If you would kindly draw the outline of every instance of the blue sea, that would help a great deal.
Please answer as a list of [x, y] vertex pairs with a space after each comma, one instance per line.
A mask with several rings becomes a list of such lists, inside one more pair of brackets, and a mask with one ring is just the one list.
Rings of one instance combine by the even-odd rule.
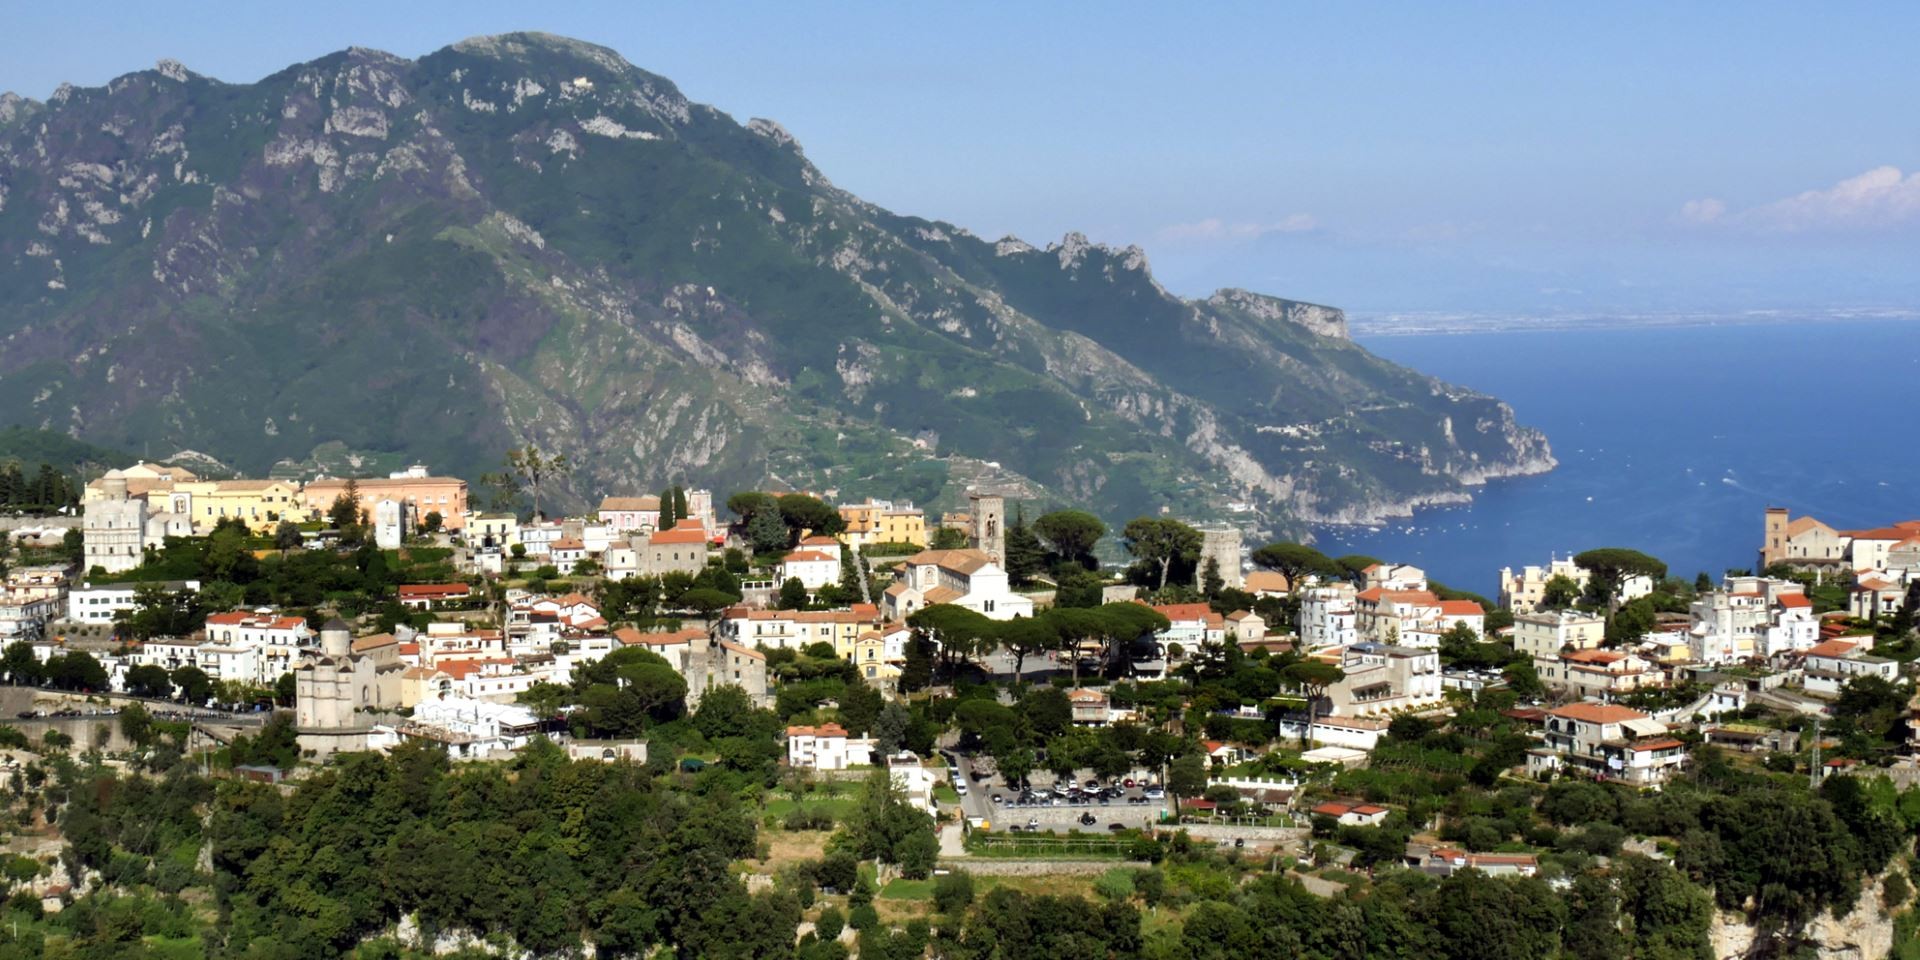
[[1841, 529], [1870, 527], [1920, 517], [1920, 321], [1823, 319], [1817, 322], [1365, 336], [1357, 339], [1380, 356], [1509, 401], [1521, 422], [1545, 431], [1561, 466], [1545, 476], [1490, 482], [1468, 507], [1419, 511], [1414, 519], [1376, 528], [1322, 528], [1317, 545], [1330, 555], [1357, 553], [1418, 565], [1450, 586], [1496, 596], [1500, 567], [1533, 564], [1599, 546], [1631, 547], [1652, 554], [1684, 577], [1753, 565], [1761, 539], [1764, 507], [1773, 505], [1816, 516]]

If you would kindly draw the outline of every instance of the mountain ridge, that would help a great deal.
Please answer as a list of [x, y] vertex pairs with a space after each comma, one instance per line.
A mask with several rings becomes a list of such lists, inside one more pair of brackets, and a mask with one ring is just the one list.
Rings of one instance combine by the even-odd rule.
[[1144, 250], [1095, 244], [1076, 232], [1042, 248], [884, 209], [834, 186], [775, 120], [736, 121], [603, 47], [548, 34], [467, 38], [415, 60], [352, 47], [244, 84], [223, 84], [169, 60], [94, 88], [64, 86], [45, 104], [0, 97], [0, 261], [13, 267], [0, 287], [0, 400], [12, 422], [129, 446], [134, 436], [203, 449], [257, 473], [337, 443], [366, 456], [407, 456], [470, 475], [492, 467], [506, 447], [532, 441], [580, 463], [569, 497], [685, 481], [720, 487], [778, 485], [952, 503], [966, 484], [1006, 485], [1042, 501], [1093, 504], [1114, 517], [1163, 510], [1204, 517], [1245, 501], [1273, 524], [1377, 519], [1422, 503], [1457, 502], [1484, 480], [1551, 468], [1550, 446], [1497, 401], [1381, 361], [1351, 342], [1340, 310], [1227, 287], [1199, 300], [1174, 297], [1153, 279]]

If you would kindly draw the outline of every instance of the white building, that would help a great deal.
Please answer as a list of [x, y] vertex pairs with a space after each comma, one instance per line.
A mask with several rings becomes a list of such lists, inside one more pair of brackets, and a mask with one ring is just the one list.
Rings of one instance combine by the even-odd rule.
[[1707, 663], [1733, 662], [1755, 658], [1768, 658], [1809, 649], [1817, 643], [1819, 626], [1803, 587], [1796, 582], [1758, 577], [1729, 577], [1720, 589], [1698, 596], [1689, 609], [1693, 623], [1688, 635], [1692, 659]]
[[789, 726], [786, 731], [788, 763], [791, 767], [822, 770], [842, 770], [854, 766], [872, 765], [873, 759], [874, 741], [870, 738], [851, 737], [845, 729], [833, 722], [817, 726]]
[[488, 702], [456, 696], [425, 700], [415, 705], [410, 721], [394, 724], [376, 724], [368, 738], [370, 748], [385, 751], [407, 740], [423, 741], [444, 747], [451, 758], [480, 759], [516, 751], [526, 746], [543, 729], [539, 719], [529, 708], [513, 704]]
[[289, 672], [302, 656], [302, 650], [313, 648], [315, 635], [303, 618], [280, 615], [268, 607], [250, 611], [235, 611], [207, 616], [205, 627], [207, 641], [219, 648], [252, 647], [258, 651], [255, 657], [256, 675], [253, 682], [269, 687], [283, 674]]
[[1298, 628], [1302, 648], [1310, 651], [1336, 646], [1346, 646], [1358, 641], [1355, 589], [1345, 582], [1314, 584], [1301, 592]]
[[1899, 662], [1871, 655], [1864, 643], [1846, 639], [1834, 639], [1815, 645], [1805, 651], [1804, 670], [1804, 687], [1808, 692], [1837, 696], [1848, 682], [1859, 676], [1872, 675], [1893, 682], [1898, 678]]
[[810, 548], [790, 552], [781, 562], [778, 575], [781, 582], [797, 579], [809, 592], [839, 581], [840, 561], [836, 556]]
[[380, 549], [398, 550], [414, 527], [411, 503], [384, 497], [373, 506], [372, 515], [375, 543]]
[[197, 592], [201, 584], [197, 580], [137, 584], [131, 583], [111, 583], [95, 584], [84, 582], [78, 587], [70, 590], [67, 596], [67, 619], [90, 625], [112, 625], [137, 610], [136, 594], [139, 587], [158, 587], [169, 592]]
[[1653, 786], [1667, 781], [1685, 762], [1684, 744], [1670, 736], [1666, 725], [1637, 711], [1616, 705], [1581, 702], [1549, 710], [1544, 732], [1545, 748], [1529, 752], [1528, 773], [1567, 768], [1601, 779], [1618, 781], [1640, 786]]
[[895, 581], [885, 592], [881, 607], [888, 620], [903, 620], [924, 607], [942, 603], [955, 604], [996, 620], [1006, 620], [1034, 614], [1031, 598], [1011, 592], [1006, 572], [983, 551], [975, 549], [926, 550], [905, 560]]

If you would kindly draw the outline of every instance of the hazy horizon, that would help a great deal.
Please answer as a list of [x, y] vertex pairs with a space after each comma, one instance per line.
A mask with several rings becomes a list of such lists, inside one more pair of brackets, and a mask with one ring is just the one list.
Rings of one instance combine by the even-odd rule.
[[1723, 10], [1637, 5], [1593, 13], [1515, 5], [1460, 9], [1176, 11], [1124, 5], [1085, 11], [985, 5], [943, 10], [854, 3], [830, 8], [580, 5], [528, 15], [512, 3], [406, 6], [348, 3], [295, 11], [216, 2], [188, 17], [135, 5], [85, 22], [46, 5], [14, 11], [0, 46], [0, 88], [43, 100], [63, 81], [92, 87], [166, 57], [220, 80], [244, 83], [354, 44], [414, 58], [471, 35], [535, 28], [602, 44], [739, 119], [771, 117], [792, 131], [819, 167], [842, 188], [901, 213], [946, 220], [989, 238], [1009, 233], [1041, 245], [1077, 230], [1102, 243], [1143, 246], [1164, 285], [1186, 295], [1231, 285], [1373, 313], [1416, 311], [1524, 314], [1916, 308], [1920, 293], [1920, 127], [1900, 121], [1920, 65], [1895, 38], [1914, 34], [1920, 8], [1872, 4], [1831, 11], [1764, 3]]

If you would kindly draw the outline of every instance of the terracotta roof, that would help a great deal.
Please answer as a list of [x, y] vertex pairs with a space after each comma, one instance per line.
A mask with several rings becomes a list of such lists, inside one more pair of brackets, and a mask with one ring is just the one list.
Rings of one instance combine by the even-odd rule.
[[1844, 658], [1855, 650], [1858, 644], [1852, 641], [1833, 639], [1821, 643], [1812, 647], [1805, 651], [1805, 657], [1815, 657]]
[[1387, 808], [1376, 805], [1368, 804], [1363, 804], [1352, 808], [1352, 812], [1357, 814], [1369, 816], [1388, 812]]
[[1083, 688], [1078, 688], [1068, 692], [1067, 696], [1070, 702], [1089, 703], [1105, 702], [1109, 699], [1107, 695], [1100, 691]]
[[1204, 746], [1209, 754], [1216, 753], [1227, 745], [1221, 741], [1209, 740], [1204, 742]]
[[1582, 702], [1567, 705], [1548, 711], [1551, 716], [1591, 723], [1606, 724], [1646, 718], [1646, 714], [1613, 704], [1603, 704]]
[[1777, 596], [1776, 601], [1780, 606], [1790, 608], [1809, 608], [1813, 605], [1811, 599], [1803, 594], [1790, 593]]
[[835, 722], [828, 722], [817, 727], [802, 725], [789, 726], [786, 730], [788, 736], [838, 737], [843, 738], [848, 736], [848, 731]]
[[1246, 590], [1256, 593], [1263, 592], [1287, 592], [1289, 588], [1289, 583], [1283, 574], [1273, 571], [1256, 570], [1246, 574], [1244, 578], [1244, 585]]
[[782, 561], [783, 564], [814, 562], [837, 562], [835, 558], [827, 554], [816, 551], [796, 551], [785, 556]]
[[971, 549], [952, 549], [948, 550], [925, 550], [905, 559], [907, 565], [933, 565], [965, 574], [970, 574], [990, 564], [990, 560], [984, 552]]
[[746, 646], [727, 641], [720, 641], [719, 645], [729, 651], [760, 660], [766, 660], [765, 654]]
[[1438, 605], [1442, 614], [1446, 616], [1484, 616], [1485, 610], [1476, 602], [1469, 600], [1441, 600]]
[[282, 616], [261, 616], [243, 611], [208, 615], [206, 621], [207, 626], [220, 625], [230, 625], [277, 630], [287, 630], [304, 629], [307, 623], [303, 618]]
[[425, 599], [469, 596], [472, 592], [471, 586], [463, 583], [454, 584], [407, 584], [398, 587], [398, 594], [401, 599]]
[[1901, 541], [1920, 532], [1920, 521], [1906, 521], [1890, 526], [1864, 530], [1841, 531], [1846, 535], [1857, 540], [1880, 540]]
[[1157, 605], [1151, 608], [1165, 616], [1170, 620], [1180, 621], [1191, 620], [1205, 620], [1214, 613], [1206, 603], [1188, 603], [1180, 604]]
[[942, 586], [936, 586], [926, 591], [923, 595], [926, 603], [930, 605], [953, 602], [964, 598], [965, 594], [957, 590]]
[[652, 545], [705, 543], [708, 537], [704, 527], [696, 520], [681, 520], [672, 529], [653, 533], [648, 540]]
[[603, 498], [598, 508], [599, 512], [647, 512], [658, 511], [660, 505], [658, 496], [649, 495], [634, 497], [617, 497], [611, 496]]
[[1896, 588], [1897, 584], [1876, 578], [1872, 578], [1858, 581], [1855, 591], [1870, 591], [1877, 592]]
[[1562, 660], [1585, 663], [1610, 664], [1627, 658], [1628, 654], [1622, 652], [1593, 649], [1568, 652], [1562, 655]]
[[585, 550], [585, 543], [580, 539], [568, 537], [564, 537], [551, 542], [550, 549], [557, 550]]
[[816, 546], [839, 546], [840, 542], [837, 538], [824, 535], [815, 535], [804, 538], [800, 541], [800, 545], [805, 546], [809, 545]]
[[1789, 522], [1785, 528], [1786, 536], [1794, 537], [1815, 528], [1822, 528], [1831, 532], [1832, 528], [1810, 516], [1803, 516]]
[[1324, 802], [1311, 808], [1312, 813], [1335, 817], [1343, 816], [1355, 808], [1347, 804], [1335, 802]]
[[351, 643], [351, 653], [364, 653], [398, 643], [396, 639], [391, 633], [380, 633], [357, 639]]
[[1645, 752], [1664, 749], [1677, 748], [1683, 746], [1682, 742], [1673, 738], [1660, 738], [1660, 739], [1636, 742], [1630, 748], [1636, 752]]
[[1465, 855], [1469, 864], [1510, 865], [1537, 865], [1537, 859], [1534, 854], [1486, 854], [1476, 853]]
[[686, 628], [671, 632], [642, 632], [630, 626], [614, 631], [614, 638], [624, 645], [667, 646], [690, 644], [694, 641], [706, 637], [706, 631], [696, 628]]
[[1237, 623], [1250, 619], [1264, 619], [1251, 611], [1245, 610], [1236, 610], [1226, 615], [1225, 620]]

